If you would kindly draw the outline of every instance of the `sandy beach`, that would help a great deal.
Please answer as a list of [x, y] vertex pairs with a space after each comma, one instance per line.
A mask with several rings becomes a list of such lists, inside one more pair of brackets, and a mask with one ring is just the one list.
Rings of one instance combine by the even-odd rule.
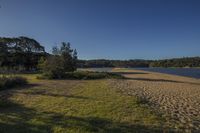
[[113, 70], [119, 72], [121, 71], [123, 75], [130, 79], [126, 80], [115, 80], [113, 83], [114, 86], [123, 93], [127, 95], [136, 96], [142, 99], [147, 102], [150, 107], [162, 115], [166, 120], [169, 125], [175, 128], [193, 130], [200, 131], [200, 80], [198, 79], [184, 77], [159, 73], [142, 71], [138, 70], [130, 70], [126, 69], [122, 70], [118, 69]]

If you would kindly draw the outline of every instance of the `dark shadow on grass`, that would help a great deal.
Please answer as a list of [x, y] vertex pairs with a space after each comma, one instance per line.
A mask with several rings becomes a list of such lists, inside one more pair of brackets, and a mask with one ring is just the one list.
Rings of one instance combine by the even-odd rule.
[[3, 133], [51, 133], [55, 127], [59, 127], [61, 133], [61, 131], [67, 132], [67, 129], [73, 129], [75, 133], [78, 130], [83, 132], [100, 133], [135, 133], [133, 132], [142, 133], [150, 133], [148, 132], [161, 133], [167, 131], [167, 130], [159, 128], [152, 126], [146, 126], [137, 124], [123, 123], [113, 121], [109, 119], [102, 118], [96, 117], [84, 117], [70, 116], [66, 116], [62, 114], [51, 112], [39, 112], [33, 109], [28, 108], [18, 104], [14, 104], [12, 105], [14, 106], [3, 109], [0, 110], [0, 132]]
[[1, 101], [7, 101], [9, 100], [9, 96], [10, 98], [13, 94], [13, 92], [22, 94], [31, 95], [40, 95], [45, 96], [60, 97], [70, 98], [81, 99], [92, 99], [87, 97], [81, 96], [77, 96], [69, 94], [66, 94], [66, 92], [61, 94], [57, 93], [49, 92], [46, 90], [41, 88], [41, 89], [34, 90], [30, 91], [23, 91], [17, 92], [17, 90], [20, 90], [27, 89], [27, 90], [32, 88], [35, 87], [41, 86], [41, 84], [33, 83], [35, 84], [31, 83], [33, 84], [28, 84], [20, 87], [16, 87], [11, 89], [5, 90], [0, 91], [0, 103], [1, 105]]
[[144, 78], [131, 78], [127, 77], [124, 79], [133, 80], [146, 81], [159, 82], [165, 82], [178, 83], [185, 83], [195, 85], [200, 85], [200, 83], [199, 83], [185, 82], [173, 80], [160, 79], [156, 79]]
[[81, 96], [77, 96], [69, 94], [57, 94], [48, 92], [45, 90], [39, 90], [39, 91], [25, 92], [21, 92], [21, 93], [29, 95], [40, 95], [45, 96], [60, 97], [70, 98], [81, 99], [89, 99], [91, 98]]
[[29, 84], [19, 87], [12, 88], [3, 90], [0, 91], [0, 100], [6, 100], [4, 101], [8, 100], [10, 99], [8, 98], [12, 96], [14, 91], [18, 90], [27, 89], [37, 86], [40, 86], [37, 84]]
[[8, 88], [0, 90], [0, 92], [10, 91], [17, 90], [26, 89], [38, 86], [40, 86], [40, 84], [38, 84], [34, 83], [33, 85], [33, 83], [29, 84], [31, 83], [21, 86], [11, 87], [13, 88]]
[[12, 88], [3, 90], [0, 91], [0, 109], [7, 107], [10, 107], [14, 105], [12, 104], [14, 103], [10, 102], [9, 98], [12, 97], [14, 91], [15, 93], [17, 90], [28, 89], [34, 87], [39, 86], [39, 84], [26, 84], [26, 85], [19, 87]]
[[21, 90], [19, 89], [28, 89], [29, 88], [41, 86], [40, 84], [34, 83], [30, 83], [23, 86], [14, 88], [13, 89]]

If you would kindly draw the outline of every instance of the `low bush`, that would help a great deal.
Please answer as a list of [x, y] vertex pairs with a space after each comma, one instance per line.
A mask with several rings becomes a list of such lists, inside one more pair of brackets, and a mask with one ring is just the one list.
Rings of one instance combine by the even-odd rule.
[[[105, 72], [99, 72], [83, 71], [77, 71], [73, 72], [66, 72], [65, 75], [62, 75], [62, 79], [74, 79], [81, 80], [86, 79], [84, 80], [97, 79], [112, 79], [110, 78], [120, 79], [124, 78], [124, 77], [118, 74], [111, 73]], [[44, 75], [42, 75], [37, 78], [42, 79], [56, 79], [55, 77], [48, 75], [42, 74]]]
[[27, 80], [26, 79], [22, 77], [12, 76], [0, 76], [0, 90], [8, 89], [11, 88], [24, 85], [27, 84]]

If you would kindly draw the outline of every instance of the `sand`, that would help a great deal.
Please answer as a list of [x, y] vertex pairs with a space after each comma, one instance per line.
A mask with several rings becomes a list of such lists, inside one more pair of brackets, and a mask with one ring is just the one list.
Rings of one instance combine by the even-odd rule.
[[[142, 71], [138, 70], [123, 70], [123, 75], [129, 78], [128, 80], [117, 80], [113, 81], [112, 85], [113, 85], [119, 90], [123, 93], [127, 95], [136, 96], [142, 99], [147, 102], [149, 106], [155, 110], [158, 113], [163, 115], [169, 125], [175, 128], [179, 128], [189, 130], [193, 130], [200, 131], [200, 80], [198, 79], [190, 78], [159, 73]], [[120, 71], [120, 69], [116, 69], [118, 70], [113, 71]]]

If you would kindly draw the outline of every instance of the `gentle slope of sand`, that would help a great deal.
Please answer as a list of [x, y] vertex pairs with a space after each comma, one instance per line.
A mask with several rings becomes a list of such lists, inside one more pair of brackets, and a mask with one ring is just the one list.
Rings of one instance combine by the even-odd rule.
[[152, 107], [160, 113], [162, 113], [166, 118], [170, 118], [167, 120], [171, 126], [177, 125], [175, 127], [186, 129], [200, 130], [200, 80], [196, 79], [190, 78], [159, 73], [142, 71], [138, 70], [129, 70], [123, 69], [125, 70], [116, 69], [115, 71], [122, 71], [124, 76], [128, 77], [128, 80], [117, 80], [113, 83], [119, 90], [128, 95], [132, 95], [137, 96], [148, 101], [150, 106]]

